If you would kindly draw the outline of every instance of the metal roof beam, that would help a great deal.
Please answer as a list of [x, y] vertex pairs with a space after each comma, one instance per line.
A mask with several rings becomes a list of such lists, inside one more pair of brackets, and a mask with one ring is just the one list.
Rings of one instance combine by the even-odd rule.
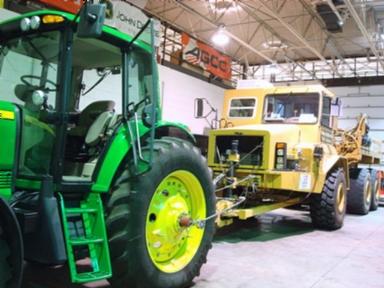
[[329, 65], [333, 72], [337, 74], [341, 77], [340, 73], [337, 71], [336, 67], [329, 63], [328, 64], [326, 59], [322, 54], [309, 44], [309, 43], [303, 36], [298, 33], [294, 27], [288, 23], [279, 15], [274, 11], [269, 8], [263, 1], [260, 0], [256, 2], [258, 2], [268, 14], [274, 18], [296, 37], [304, 46], [319, 58], [319, 59], [323, 61], [328, 65]]
[[[234, 34], [233, 34], [226, 30], [224, 30], [224, 33], [235, 41], [249, 50], [253, 52], [262, 58], [266, 60], [272, 64], [276, 64], [276, 61], [272, 59], [267, 55], [259, 51], [238, 37]], [[182, 1], [178, 0], [173, 0], [173, 2], [188, 12], [202, 19], [204, 22], [217, 29], [219, 28], [219, 25], [215, 23], [214, 22], [203, 15], [189, 6], [183, 3]]]
[[382, 68], [384, 69], [384, 63], [379, 51], [378, 50], [375, 45], [375, 44], [369, 34], [352, 3], [350, 0], [344, 0], [344, 3], [348, 9], [351, 15], [358, 27], [361, 32], [366, 39], [369, 45], [370, 49], [378, 60]]
[[350, 71], [354, 73], [354, 69], [345, 60], [341, 51], [340, 53], [340, 49], [335, 42], [333, 36], [328, 32], [324, 26], [323, 21], [321, 20], [319, 15], [313, 11], [309, 4], [304, 0], [299, 0], [300, 2], [306, 10], [313, 18], [319, 26], [323, 32], [329, 39], [328, 44], [328, 48], [333, 51], [337, 58], [345, 63]]

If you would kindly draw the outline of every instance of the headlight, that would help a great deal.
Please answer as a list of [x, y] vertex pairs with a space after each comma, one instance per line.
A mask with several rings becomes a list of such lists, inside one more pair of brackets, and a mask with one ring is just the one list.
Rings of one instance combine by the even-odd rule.
[[287, 168], [287, 147], [286, 143], [278, 142], [275, 147], [275, 169], [279, 170], [283, 170]]
[[31, 18], [31, 22], [30, 25], [31, 29], [35, 30], [39, 28], [40, 26], [41, 21], [39, 16], [34, 16]]
[[27, 31], [31, 28], [31, 19], [27, 18], [23, 18], [20, 23], [20, 27], [22, 31], [26, 32]]

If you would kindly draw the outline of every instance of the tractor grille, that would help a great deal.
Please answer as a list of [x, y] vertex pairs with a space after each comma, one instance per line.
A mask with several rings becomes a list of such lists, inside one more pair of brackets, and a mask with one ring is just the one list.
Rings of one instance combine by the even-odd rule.
[[0, 189], [3, 188], [7, 188], [11, 187], [12, 175], [11, 171], [0, 171]]
[[[231, 150], [231, 144], [233, 140], [239, 140], [239, 146], [238, 148], [240, 156], [240, 166], [246, 165], [251, 166], [261, 166], [263, 161], [263, 136], [216, 136], [216, 146], [221, 156], [222, 160], [227, 154], [227, 150]], [[219, 163], [218, 153], [216, 151], [215, 156], [215, 163]], [[255, 149], [257, 146], [261, 146], [259, 148]]]

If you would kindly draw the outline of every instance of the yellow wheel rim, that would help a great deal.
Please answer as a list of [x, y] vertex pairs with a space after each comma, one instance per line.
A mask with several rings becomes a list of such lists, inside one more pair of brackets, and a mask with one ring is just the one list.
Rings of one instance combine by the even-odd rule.
[[371, 199], [371, 193], [372, 193], [370, 181], [367, 181], [364, 188], [365, 202], [368, 205], [370, 203]]
[[375, 190], [374, 189], [375, 193], [375, 199], [378, 201], [380, 197], [380, 184], [378, 179], [376, 179], [375, 182], [374, 186]]
[[339, 183], [337, 190], [337, 208], [339, 213], [343, 213], [345, 206], [346, 201], [345, 192], [344, 188], [342, 183]]
[[189, 264], [200, 246], [204, 233], [204, 229], [199, 228], [194, 225], [188, 227], [181, 224], [181, 218], [194, 220], [206, 218], [206, 204], [204, 195], [204, 191], [198, 179], [190, 172], [183, 170], [177, 170], [167, 176], [163, 180], [158, 186], [152, 198], [148, 209], [146, 221], [146, 243], [148, 252], [153, 263], [160, 271], [167, 273], [174, 273], [179, 271]]

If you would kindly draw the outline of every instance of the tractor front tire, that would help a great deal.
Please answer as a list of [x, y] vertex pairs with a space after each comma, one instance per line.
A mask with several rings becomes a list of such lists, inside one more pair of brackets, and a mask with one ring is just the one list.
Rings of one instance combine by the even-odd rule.
[[372, 196], [371, 181], [371, 177], [369, 169], [361, 169], [357, 168], [352, 170], [351, 173], [350, 186], [350, 190], [348, 194], [347, 209], [348, 213], [356, 214], [360, 215], [364, 215], [368, 214], [371, 206]]
[[372, 197], [370, 209], [372, 211], [374, 211], [378, 209], [380, 197], [381, 181], [380, 176], [379, 178], [378, 171], [373, 169], [372, 169], [370, 175], [371, 173], [371, 187], [372, 191], [371, 196]]
[[4, 199], [0, 198], [0, 288], [19, 288], [21, 285], [23, 270], [23, 244], [19, 226], [15, 215]]
[[[208, 251], [211, 247], [214, 230], [214, 219], [207, 221], [204, 227], [190, 226], [190, 220], [196, 220], [203, 219], [215, 213], [215, 202], [214, 191], [210, 173], [205, 160], [198, 149], [188, 142], [175, 138], [165, 137], [159, 140], [155, 140], [154, 147], [152, 168], [143, 175], [133, 176], [129, 171], [129, 166], [133, 163], [128, 163], [128, 167], [117, 180], [108, 204], [107, 226], [113, 271], [113, 275], [110, 281], [113, 287], [148, 288], [173, 288], [188, 287], [195, 276], [199, 275], [201, 266], [205, 263]], [[142, 152], [145, 158], [149, 152], [149, 147], [145, 147]]]
[[326, 180], [321, 194], [315, 195], [312, 196], [310, 208], [310, 212], [313, 224], [316, 228], [326, 230], [335, 230], [342, 227], [346, 211], [346, 200], [347, 196], [346, 191], [346, 184], [345, 175], [342, 168], [337, 168], [329, 173]]

